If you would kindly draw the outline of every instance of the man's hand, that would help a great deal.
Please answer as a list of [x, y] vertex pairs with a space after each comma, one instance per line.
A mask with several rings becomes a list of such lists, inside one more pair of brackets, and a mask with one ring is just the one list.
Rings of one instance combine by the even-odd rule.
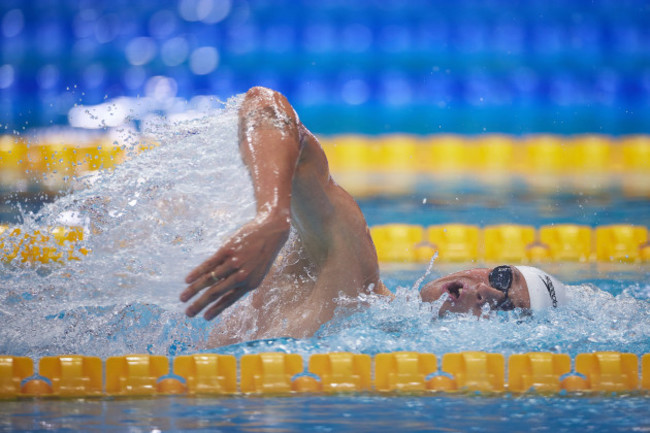
[[290, 227], [292, 182], [301, 151], [301, 144], [295, 112], [284, 96], [269, 89], [254, 87], [247, 92], [239, 111], [239, 146], [243, 160], [250, 172], [257, 206], [257, 218], [243, 227], [222, 247], [210, 258], [190, 273], [186, 278], [187, 287], [180, 296], [181, 301], [186, 302], [202, 291], [200, 295], [186, 310], [187, 315], [193, 317], [208, 306], [203, 316], [208, 320], [214, 318], [248, 292], [258, 287], [270, 269], [278, 253], [288, 238]]
[[202, 291], [204, 292], [185, 310], [188, 316], [193, 317], [209, 305], [204, 314], [205, 320], [210, 320], [217, 316], [227, 308], [248, 292], [258, 287], [268, 272], [278, 253], [288, 238], [290, 225], [288, 218], [258, 218], [244, 226], [221, 248], [214, 255], [192, 271], [186, 278], [186, 283], [190, 285], [181, 293], [180, 300], [186, 302]]

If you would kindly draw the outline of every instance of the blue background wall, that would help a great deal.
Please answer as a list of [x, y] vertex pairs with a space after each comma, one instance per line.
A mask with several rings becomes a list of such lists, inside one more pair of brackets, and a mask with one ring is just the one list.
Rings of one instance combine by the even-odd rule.
[[[445, 1], [341, 0], [97, 0], [89, 1], [3, 0], [0, 4], [0, 125], [8, 130], [67, 123], [67, 111], [75, 104], [96, 104], [120, 96], [143, 96], [158, 92], [189, 99], [197, 95], [216, 95], [224, 99], [253, 85], [271, 86], [286, 94], [298, 110], [303, 121], [316, 132], [329, 133], [352, 131], [374, 133], [397, 131], [421, 133], [446, 132], [474, 133], [485, 132], [601, 132], [613, 134], [650, 132], [650, 2], [639, 0], [558, 1], [466, 0]], [[159, 77], [166, 77], [164, 90], [157, 86]]]

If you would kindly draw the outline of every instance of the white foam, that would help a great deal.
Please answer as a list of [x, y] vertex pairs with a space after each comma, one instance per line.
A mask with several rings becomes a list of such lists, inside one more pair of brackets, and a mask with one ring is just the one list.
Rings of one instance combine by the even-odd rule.
[[[242, 98], [238, 97], [229, 101], [222, 109], [209, 111], [199, 118], [193, 113], [190, 120], [177, 122], [161, 119], [155, 124], [149, 123], [144, 133], [161, 144], [117, 166], [113, 173], [107, 172], [80, 180], [76, 191], [47, 205], [36, 215], [25, 215], [24, 229], [65, 223], [80, 223], [90, 233], [81, 245], [93, 251], [81, 261], [37, 268], [6, 266], [0, 281], [8, 289], [1, 292], [3, 332], [0, 338], [0, 349], [11, 348], [10, 341], [18, 341], [27, 353], [42, 353], [57, 345], [88, 352], [84, 335], [95, 335], [101, 353], [113, 353], [126, 350], [130, 339], [171, 344], [165, 322], [173, 317], [180, 329], [190, 333], [192, 327], [205, 328], [204, 320], [188, 321], [183, 314], [184, 306], [178, 299], [187, 273], [215, 252], [228, 235], [254, 216], [255, 206], [251, 180], [238, 151], [237, 128], [237, 111]], [[143, 319], [135, 305], [151, 305], [156, 312], [146, 327], [123, 328], [114, 319], [129, 311]], [[137, 137], [124, 140], [135, 145]]]

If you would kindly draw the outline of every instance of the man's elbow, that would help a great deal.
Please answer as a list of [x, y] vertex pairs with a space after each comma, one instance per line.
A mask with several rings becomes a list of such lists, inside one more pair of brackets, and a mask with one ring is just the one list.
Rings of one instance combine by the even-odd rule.
[[248, 101], [255, 102], [259, 105], [265, 105], [273, 103], [277, 104], [279, 101], [288, 103], [286, 97], [277, 91], [272, 89], [260, 86], [254, 86], [247, 91], [245, 95], [245, 100]]
[[247, 92], [246, 93], [246, 97], [249, 98], [254, 98], [258, 99], [264, 95], [266, 95], [276, 93], [278, 93], [273, 90], [262, 86], [254, 86], [250, 88], [249, 88]]
[[240, 112], [240, 116], [244, 118], [252, 118], [258, 123], [270, 122], [270, 126], [280, 127], [285, 130], [297, 130], [298, 123], [295, 112], [285, 96], [274, 90], [259, 86], [251, 87], [246, 93]]

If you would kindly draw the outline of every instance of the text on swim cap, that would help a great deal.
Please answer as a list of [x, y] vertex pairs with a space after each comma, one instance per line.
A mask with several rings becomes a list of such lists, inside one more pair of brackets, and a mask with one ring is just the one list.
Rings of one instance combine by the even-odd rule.
[[555, 291], [554, 286], [549, 276], [545, 276], [545, 278], [544, 278], [540, 276], [539, 278], [540, 278], [546, 287], [547, 290], [552, 301], [552, 305], [555, 309], [557, 306], [557, 300]]

